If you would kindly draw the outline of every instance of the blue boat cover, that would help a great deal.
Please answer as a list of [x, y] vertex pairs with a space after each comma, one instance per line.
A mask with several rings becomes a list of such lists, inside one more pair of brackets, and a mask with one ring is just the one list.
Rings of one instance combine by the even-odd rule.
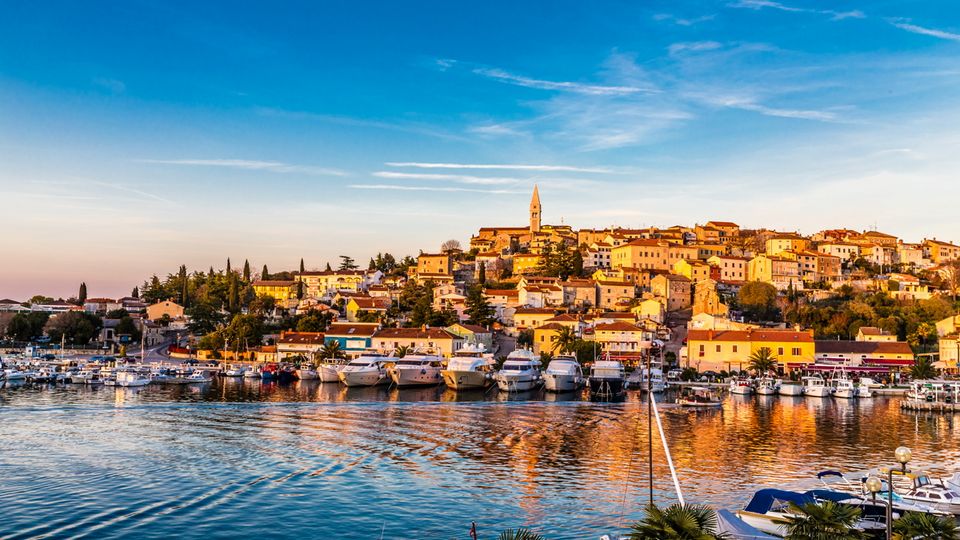
[[778, 537], [767, 534], [744, 522], [731, 512], [720, 508], [717, 512], [717, 533], [724, 533], [733, 540], [760, 540], [773, 539]]
[[746, 511], [761, 514], [765, 514], [772, 509], [777, 502], [784, 503], [788, 503], [792, 502], [798, 505], [802, 505], [815, 502], [812, 496], [802, 493], [776, 489], [761, 489], [756, 492], [751, 500], [745, 508]]

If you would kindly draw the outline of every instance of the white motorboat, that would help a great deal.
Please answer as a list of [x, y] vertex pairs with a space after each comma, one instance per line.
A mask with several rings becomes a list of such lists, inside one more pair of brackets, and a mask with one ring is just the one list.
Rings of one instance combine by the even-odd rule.
[[297, 378], [301, 380], [315, 380], [319, 378], [319, 374], [316, 369], [306, 368], [300, 368], [296, 370]]
[[578, 390], [583, 387], [585, 381], [581, 367], [576, 358], [572, 357], [561, 356], [551, 360], [543, 375], [545, 388], [548, 392], [565, 392]]
[[22, 382], [26, 381], [27, 377], [26, 372], [13, 368], [4, 370], [6, 380], [11, 383]]
[[103, 382], [98, 371], [89, 370], [83, 369], [71, 376], [71, 383], [76, 384], [88, 384], [93, 385], [102, 384]]
[[619, 361], [607, 360], [597, 360], [592, 367], [588, 381], [591, 395], [595, 397], [607, 398], [616, 397], [624, 394], [626, 376], [624, 367]]
[[500, 390], [511, 392], [519, 392], [532, 390], [541, 384], [543, 380], [540, 370], [541, 363], [539, 359], [533, 352], [519, 348], [509, 354], [501, 368], [494, 377]]
[[871, 386], [861, 383], [856, 386], [857, 398], [872, 398], [874, 394]]
[[243, 378], [248, 379], [260, 379], [262, 374], [262, 373], [259, 367], [254, 367], [256, 368], [249, 369], [243, 372]]
[[242, 366], [231, 366], [223, 372], [223, 376], [232, 378], [237, 377], [244, 377], [248, 369], [247, 367], [240, 365]]
[[[787, 519], [795, 516], [793, 505], [800, 506], [811, 504], [820, 504], [824, 501], [830, 501], [846, 507], [856, 507], [860, 512], [860, 517], [854, 528], [863, 531], [868, 531], [872, 534], [885, 531], [886, 508], [882, 502], [873, 502], [849, 493], [825, 490], [812, 490], [802, 493], [776, 489], [761, 489], [755, 493], [752, 499], [743, 510], [736, 512], [737, 517], [749, 525], [761, 531], [780, 537], [786, 536]], [[893, 514], [894, 520], [902, 514], [895, 508]]]
[[446, 369], [440, 372], [447, 387], [456, 390], [484, 389], [493, 384], [493, 377], [495, 370], [496, 362], [491, 355], [484, 353], [482, 347], [465, 346], [454, 354], [448, 362]]
[[751, 395], [753, 392], [753, 387], [750, 380], [745, 378], [731, 378], [729, 385], [729, 390], [732, 394], [745, 395]]
[[193, 372], [186, 378], [187, 382], [192, 384], [203, 383], [208, 383], [212, 380], [207, 377], [206, 373], [202, 370], [198, 370]]
[[148, 375], [136, 370], [118, 370], [115, 375], [115, 385], [123, 387], [137, 387], [149, 385], [151, 381]]
[[397, 360], [394, 365], [387, 369], [392, 382], [399, 387], [414, 386], [427, 386], [436, 385], [443, 381], [441, 373], [443, 367], [441, 358], [433, 355], [407, 355]]
[[766, 376], [761, 378], [757, 381], [756, 390], [755, 390], [758, 395], [773, 395], [777, 394], [780, 388], [780, 382], [772, 377]]
[[648, 370], [646, 366], [637, 369], [640, 373], [638, 386], [642, 393], [649, 390], [655, 393], [662, 393], [665, 389], [665, 384], [662, 370], [654, 364], [649, 370], [650, 375], [648, 381]]
[[385, 365], [381, 357], [367, 356], [360, 356], [342, 367], [338, 372], [339, 380], [349, 387], [372, 386], [387, 383], [389, 378]]
[[[934, 480], [926, 472], [910, 472], [904, 473], [898, 470], [893, 471], [895, 492], [905, 501], [919, 503], [929, 507], [936, 511], [944, 512], [960, 516], [960, 492], [947, 483], [939, 479]], [[887, 477], [888, 470], [881, 470], [882, 476]]]
[[785, 380], [780, 383], [777, 394], [791, 396], [802, 396], [805, 390], [804, 385], [800, 382], [789, 380]]
[[853, 381], [845, 377], [840, 377], [832, 379], [831, 384], [832, 388], [831, 389], [834, 397], [844, 399], [854, 399], [858, 397], [857, 389]]
[[676, 401], [677, 404], [684, 407], [703, 408], [714, 408], [722, 406], [722, 402], [718, 394], [717, 390], [707, 387], [684, 387]]
[[324, 383], [335, 382], [333, 383], [340, 382], [339, 372], [345, 365], [345, 364], [332, 361], [328, 361], [317, 365], [317, 371], [319, 380]]
[[832, 393], [832, 389], [828, 386], [826, 384], [822, 377], [818, 376], [806, 376], [802, 378], [804, 391], [804, 395], [812, 397], [830, 397]]

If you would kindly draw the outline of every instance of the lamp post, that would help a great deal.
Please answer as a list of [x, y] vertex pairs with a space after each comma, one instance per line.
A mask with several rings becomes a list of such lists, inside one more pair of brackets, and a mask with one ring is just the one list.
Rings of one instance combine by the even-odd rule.
[[[888, 540], [892, 539], [893, 503], [893, 495], [894, 491], [893, 484], [893, 476], [894, 468], [888, 469], [888, 498], [886, 526], [887, 538]], [[910, 448], [902, 446], [895, 449], [895, 456], [901, 467], [901, 473], [905, 475], [908, 471], [907, 464], [912, 458], [912, 452]]]

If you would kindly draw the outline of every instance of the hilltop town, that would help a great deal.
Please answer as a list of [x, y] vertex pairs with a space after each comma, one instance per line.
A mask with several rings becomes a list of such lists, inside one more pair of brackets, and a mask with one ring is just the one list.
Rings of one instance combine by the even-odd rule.
[[9, 341], [100, 346], [113, 349], [143, 341], [149, 346], [170, 344], [174, 353], [273, 361], [310, 356], [354, 356], [366, 350], [427, 349], [449, 356], [469, 343], [501, 355], [520, 345], [546, 357], [561, 352], [573, 353], [586, 362], [603, 353], [633, 364], [651, 353], [697, 371], [742, 369], [759, 347], [771, 350], [781, 371], [843, 365], [863, 371], [894, 371], [915, 365], [918, 356], [943, 369], [956, 369], [959, 354], [957, 300], [960, 283], [960, 246], [933, 237], [910, 241], [876, 230], [826, 229], [811, 235], [763, 229], [748, 230], [726, 220], [671, 227], [584, 229], [543, 223], [539, 189], [533, 188], [527, 226], [482, 226], [465, 247], [456, 239], [414, 257], [378, 253], [365, 268], [343, 255], [336, 267], [308, 270], [302, 258], [297, 270], [252, 272], [248, 260], [240, 266], [189, 272], [185, 266], [163, 279], [154, 275], [124, 299], [91, 298], [82, 284], [77, 298], [55, 300], [40, 295], [27, 301], [0, 299], [0, 327]]

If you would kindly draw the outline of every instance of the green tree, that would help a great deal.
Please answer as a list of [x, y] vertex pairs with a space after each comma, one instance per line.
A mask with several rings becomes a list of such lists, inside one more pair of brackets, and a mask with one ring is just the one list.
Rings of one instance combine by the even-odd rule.
[[236, 314], [231, 320], [229, 324], [221, 330], [221, 334], [231, 343], [242, 350], [246, 350], [249, 346], [259, 346], [262, 340], [263, 330], [261, 321], [257, 316], [246, 314]]
[[556, 333], [551, 351], [555, 353], [574, 353], [577, 349], [579, 339], [575, 330], [571, 327], [564, 326], [556, 331]]
[[412, 352], [412, 347], [406, 345], [400, 346], [395, 349], [394, 354], [395, 358], [403, 358]]
[[906, 512], [893, 523], [893, 540], [960, 540], [960, 531], [954, 518], [946, 516], [917, 512]]
[[270, 296], [264, 295], [260, 295], [250, 302], [248, 306], [248, 312], [262, 317], [272, 315], [276, 307], [276, 299]]
[[132, 298], [139, 298], [140, 294], [139, 291], [139, 287], [135, 286], [134, 287], [132, 290], [131, 295]]
[[322, 359], [336, 359], [343, 358], [344, 354], [338, 341], [334, 340], [327, 340], [319, 352], [319, 357]]
[[105, 314], [105, 319], [120, 319], [130, 315], [126, 309], [121, 308], [119, 309], [111, 310]]
[[519, 332], [516, 341], [517, 347], [530, 347], [533, 345], [534, 335], [534, 331], [531, 329], [526, 329]]
[[477, 262], [478, 272], [477, 282], [480, 286], [482, 288], [486, 282], [486, 264], [481, 262]]
[[230, 258], [228, 258], [226, 264], [226, 274], [230, 274], [231, 272], [231, 263]]
[[354, 259], [346, 255], [340, 255], [341, 262], [338, 269], [340, 271], [354, 271], [358, 269], [358, 267]]
[[832, 501], [824, 501], [820, 503], [809, 503], [802, 505], [790, 504], [791, 515], [783, 520], [787, 532], [786, 539], [791, 540], [860, 540], [864, 536], [855, 527], [862, 513], [858, 507], [839, 504]]
[[634, 524], [628, 537], [632, 540], [709, 540], [727, 538], [727, 536], [717, 532], [717, 517], [715, 511], [704, 505], [687, 504], [689, 505], [674, 504], [662, 510], [653, 504], [647, 506], [640, 521]]
[[776, 356], [773, 355], [771, 349], [767, 347], [761, 347], [748, 357], [749, 367], [755, 374], [760, 375], [765, 374], [772, 370], [776, 369], [778, 362]]
[[302, 332], [325, 332], [332, 320], [332, 314], [329, 312], [321, 312], [317, 310], [311, 310], [298, 320], [296, 330]]
[[85, 283], [86, 282], [82, 282], [79, 287], [79, 291], [77, 299], [78, 301], [78, 305], [83, 305], [87, 299], [87, 287]]
[[233, 313], [237, 312], [240, 308], [240, 297], [239, 284], [236, 275], [232, 273], [228, 274], [229, 281], [228, 303], [228, 310]]
[[299, 271], [302, 275], [305, 271], [305, 267], [304, 260], [302, 257], [300, 260]]
[[55, 300], [51, 297], [40, 295], [36, 295], [32, 297], [26, 302], [32, 305], [37, 304], [49, 304]]
[[928, 357], [919, 357], [911, 368], [910, 371], [911, 377], [916, 380], [933, 379], [936, 377], [936, 370], [931, 359]]
[[42, 335], [44, 331], [44, 327], [49, 318], [49, 314], [42, 312], [30, 312], [28, 313], [19, 313], [13, 316], [6, 327], [6, 335], [18, 341], [29, 341]]
[[243, 281], [247, 283], [251, 282], [251, 271], [249, 261], [245, 259], [242, 272]]
[[777, 292], [776, 288], [772, 285], [768, 283], [757, 281], [752, 281], [743, 285], [738, 294], [738, 302], [746, 317], [755, 320], [774, 320], [779, 318], [779, 312], [776, 306]]
[[263, 280], [269, 280], [270, 276], [267, 265], [265, 264], [264, 264], [261, 272], [261, 276], [260, 279]]
[[187, 326], [189, 331], [195, 335], [204, 335], [214, 332], [224, 321], [224, 317], [222, 313], [211, 305], [207, 303], [198, 303], [185, 310], [185, 314], [189, 319]]
[[327, 272], [331, 272], [332, 270], [330, 263], [328, 263], [330, 262], [326, 263], [325, 270]]
[[51, 317], [46, 324], [44, 329], [53, 342], [60, 342], [63, 337], [69, 344], [85, 345], [96, 337], [102, 325], [101, 319], [95, 315], [76, 311], [71, 311]]
[[484, 296], [482, 286], [474, 285], [468, 292], [465, 302], [465, 312], [475, 324], [486, 326], [493, 323], [495, 319], [495, 309], [492, 307]]
[[511, 529], [506, 529], [498, 536], [498, 540], [545, 540], [545, 537], [528, 529], [520, 528], [515, 530]]

